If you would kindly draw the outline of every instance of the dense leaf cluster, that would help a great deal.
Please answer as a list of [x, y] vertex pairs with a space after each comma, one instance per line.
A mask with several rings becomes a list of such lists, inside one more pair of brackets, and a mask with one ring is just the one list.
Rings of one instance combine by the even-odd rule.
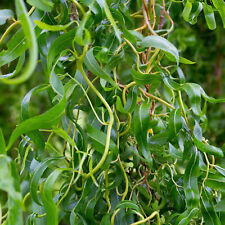
[[[41, 224], [55, 225], [62, 224], [151, 224], [222, 224], [224, 216], [225, 167], [223, 150], [213, 145], [204, 136], [207, 126], [207, 103], [222, 103], [225, 99], [210, 98], [199, 84], [187, 82], [179, 64], [192, 65], [192, 61], [180, 56], [178, 49], [167, 39], [174, 29], [174, 22], [169, 11], [175, 3], [171, 1], [144, 1], [67, 0], [27, 0], [27, 5], [21, 0], [15, 0], [16, 20], [11, 10], [0, 10], [0, 26], [10, 20], [14, 21], [5, 30], [0, 40], [1, 49], [0, 56], [1, 75], [0, 80], [5, 85], [18, 85], [32, 79], [35, 72], [40, 76], [39, 85], [34, 87], [26, 94], [21, 103], [21, 121], [7, 138], [0, 129], [0, 202], [0, 224]], [[183, 12], [184, 20], [196, 24], [198, 15], [203, 10], [209, 29], [216, 29], [214, 11], [218, 11], [223, 21], [225, 17], [225, 3], [221, 0], [215, 0], [212, 5], [196, 1], [185, 1]], [[49, 100], [49, 104], [42, 106], [33, 104], [35, 98], [44, 98]]]

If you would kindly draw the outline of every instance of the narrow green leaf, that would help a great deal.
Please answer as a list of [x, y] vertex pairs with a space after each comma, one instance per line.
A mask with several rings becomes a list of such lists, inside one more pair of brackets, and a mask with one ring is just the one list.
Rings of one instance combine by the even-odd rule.
[[185, 7], [182, 14], [185, 21], [189, 22], [189, 18], [192, 8], [192, 2], [191, 2], [188, 0], [187, 1], [185, 5]]
[[115, 34], [119, 42], [120, 44], [121, 42], [121, 37], [120, 32], [114, 20], [108, 5], [107, 2], [108, 1], [101, 1], [103, 5], [105, 12], [105, 13], [113, 28], [115, 32]]
[[50, 76], [50, 83], [54, 91], [61, 97], [65, 96], [64, 95], [64, 88], [62, 84], [62, 83], [59, 78], [55, 73], [53, 70], [55, 69], [53, 67], [53, 69]]
[[221, 225], [221, 223], [217, 214], [215, 211], [211, 196], [211, 192], [210, 194], [205, 188], [202, 189], [201, 204], [201, 210], [204, 220], [205, 225]]
[[[179, 63], [187, 64], [191, 64], [189, 65], [194, 64], [197, 62], [194, 62], [183, 57], [179, 56]], [[170, 55], [172, 54], [166, 52], [165, 55], [170, 61], [175, 62], [176, 62], [176, 59], [172, 56], [174, 55]]]
[[181, 109], [174, 109], [170, 114], [168, 127], [169, 133], [169, 138], [171, 139], [177, 135], [179, 131], [182, 127], [182, 118]]
[[53, 128], [53, 132], [64, 139], [64, 141], [68, 142], [73, 148], [75, 146], [75, 142], [73, 140], [67, 133], [67, 132], [60, 128]]
[[225, 200], [223, 197], [215, 206], [215, 211], [218, 212], [225, 212]]
[[7, 205], [9, 214], [6, 220], [6, 224], [8, 224], [23, 225], [22, 206], [22, 197], [20, 191], [17, 186], [18, 182], [18, 174], [16, 174], [16, 170], [14, 171], [15, 167], [14, 163], [11, 159], [4, 155], [0, 155], [0, 172], [3, 176], [0, 176], [0, 189], [8, 193], [8, 201]]
[[135, 210], [138, 212], [140, 212], [140, 209], [138, 205], [132, 201], [130, 200], [124, 200], [120, 202], [116, 207], [116, 209], [121, 208], [127, 208]]
[[221, 167], [223, 166], [214, 165], [213, 167], [221, 174], [224, 176], [225, 176], [225, 168]]
[[225, 98], [220, 99], [216, 99], [212, 97], [210, 97], [208, 96], [200, 85], [196, 84], [196, 88], [200, 89], [201, 94], [203, 98], [207, 101], [211, 103], [224, 103], [225, 102]]
[[152, 47], [160, 49], [167, 52], [171, 54], [175, 57], [177, 63], [177, 67], [179, 63], [179, 54], [177, 48], [170, 42], [166, 39], [160, 36], [147, 36], [149, 37], [145, 37], [140, 44], [140, 47], [143, 48]]
[[12, 133], [9, 140], [6, 150], [9, 150], [12, 146], [13, 144], [19, 136], [25, 133], [39, 129], [46, 129], [50, 128], [58, 122], [60, 118], [64, 111], [66, 105], [66, 101], [65, 96], [58, 104], [53, 107], [48, 111], [42, 114], [28, 119], [23, 122], [17, 126], [15, 130]]
[[[101, 131], [100, 131], [97, 129], [88, 124], [87, 127], [87, 131], [86, 131], [89, 137], [103, 146], [105, 146], [106, 138], [106, 134]], [[116, 155], [117, 155], [119, 151], [115, 143], [111, 140], [110, 143], [109, 149]], [[101, 149], [96, 149], [97, 151]], [[99, 152], [102, 153], [104, 152]]]
[[200, 2], [194, 2], [192, 6], [192, 9], [189, 20], [189, 23], [194, 24], [198, 23], [197, 22], [197, 19], [203, 8], [202, 3]]
[[175, 225], [186, 225], [190, 224], [190, 222], [195, 216], [199, 210], [198, 208], [192, 208], [194, 209], [189, 209], [187, 210], [179, 216], [175, 222]]
[[181, 151], [176, 148], [170, 143], [169, 144], [169, 152], [172, 157], [176, 159], [182, 159], [183, 155], [182, 151]]
[[117, 96], [116, 105], [118, 111], [125, 114], [130, 113], [133, 111], [137, 103], [137, 88], [135, 85], [133, 88], [132, 86], [129, 90], [128, 97], [127, 95], [126, 103], [124, 107], [123, 106], [121, 99], [119, 96]]
[[[45, 90], [50, 87], [48, 86], [50, 85], [41, 85], [34, 88], [26, 94], [21, 104], [21, 117], [22, 121], [26, 120], [26, 119], [30, 118], [29, 111], [29, 105], [31, 98], [33, 95]], [[44, 138], [40, 131], [36, 130], [27, 133], [28, 137], [32, 138], [31, 139], [34, 143], [37, 149], [38, 155], [40, 158], [45, 146], [45, 143]]]
[[217, 10], [218, 10], [223, 23], [224, 29], [225, 27], [225, 2], [222, 0], [212, 0], [213, 4]]
[[76, 31], [76, 29], [73, 29], [63, 34], [56, 38], [56, 39], [51, 45], [48, 52], [47, 60], [48, 70], [51, 71], [52, 64], [54, 63], [55, 59], [63, 50], [67, 49], [72, 46], [72, 42], [74, 38]]
[[62, 158], [56, 157], [53, 158], [51, 157], [45, 160], [41, 163], [39, 164], [34, 173], [31, 179], [30, 184], [30, 193], [34, 201], [39, 205], [41, 205], [41, 202], [39, 201], [38, 194], [38, 187], [42, 176], [45, 171], [49, 166], [49, 165]]
[[207, 5], [207, 4], [203, 2], [202, 5], [203, 3], [203, 9], [205, 18], [209, 29], [213, 30], [216, 29], [216, 23], [214, 13], [214, 11], [211, 5]]
[[95, 58], [93, 54], [93, 48], [91, 48], [87, 53], [85, 57], [84, 63], [88, 70], [89, 70], [94, 74], [99, 77], [107, 81], [113, 85], [115, 85], [115, 83], [108, 73], [107, 73], [100, 67]]
[[199, 167], [199, 155], [197, 149], [195, 153], [194, 153], [189, 161], [187, 166], [185, 170], [184, 179], [184, 189], [186, 200], [186, 204], [188, 209], [192, 209], [198, 206], [200, 198], [198, 185]]
[[6, 149], [5, 142], [5, 141], [3, 133], [1, 127], [0, 130], [0, 154], [6, 154], [5, 147]]
[[15, 1], [16, 5], [16, 9], [18, 18], [21, 22], [21, 24], [26, 40], [29, 50], [29, 60], [26, 65], [21, 75], [18, 77], [10, 79], [2, 79], [2, 82], [9, 84], [18, 84], [23, 82], [29, 78], [32, 74], [36, 66], [38, 58], [38, 51], [36, 39], [32, 24], [30, 19], [27, 13], [26, 7], [23, 1], [24, 0], [17, 0]]
[[47, 225], [58, 225], [58, 216], [57, 207], [53, 199], [52, 193], [53, 191], [53, 186], [55, 182], [59, 175], [62, 171], [61, 169], [56, 169], [49, 175], [45, 182], [41, 191], [41, 198], [45, 209], [47, 214], [46, 216], [47, 218]]
[[194, 136], [194, 138], [193, 136], [195, 146], [200, 150], [200, 151], [205, 152], [209, 154], [215, 155], [216, 156], [223, 157], [223, 152], [220, 148], [207, 144], [204, 143], [200, 141]]
[[154, 75], [150, 74], [144, 74], [139, 72], [134, 69], [134, 66], [131, 71], [131, 75], [132, 75], [134, 81], [139, 85], [146, 85], [148, 84], [153, 85], [155, 84], [160, 85], [160, 84], [162, 80], [161, 75], [155, 74]]
[[54, 5], [55, 4], [48, 0], [37, 0], [39, 1], [33, 0], [27, 0], [28, 4], [29, 4], [36, 7], [41, 10], [49, 12], [51, 11]]
[[210, 187], [210, 188], [215, 190], [224, 192], [225, 190], [225, 177], [223, 175], [216, 173], [218, 174], [209, 174], [209, 175], [206, 181], [206, 186]]
[[91, 14], [89, 10], [83, 17], [81, 23], [79, 25], [76, 33], [75, 38], [76, 43], [82, 46], [87, 45], [91, 43], [91, 37], [89, 32], [85, 27], [86, 24]]
[[137, 106], [134, 112], [133, 120], [134, 130], [135, 135], [139, 148], [140, 153], [144, 156], [149, 167], [151, 168], [152, 164], [152, 158], [149, 144], [147, 143], [148, 137], [148, 129], [150, 129], [149, 123], [150, 125], [150, 116], [149, 114], [150, 106], [148, 103], [144, 102], [139, 106]]
[[199, 116], [201, 113], [201, 94], [200, 89], [199, 89], [197, 84], [191, 83], [185, 83], [183, 87], [183, 88], [187, 94], [189, 98], [191, 105], [193, 113]]
[[36, 20], [34, 20], [34, 22], [37, 26], [43, 30], [55, 31], [59, 31], [64, 30], [66, 29], [74, 23], [74, 21], [71, 22], [67, 24], [63, 25], [50, 25], [40, 21]]

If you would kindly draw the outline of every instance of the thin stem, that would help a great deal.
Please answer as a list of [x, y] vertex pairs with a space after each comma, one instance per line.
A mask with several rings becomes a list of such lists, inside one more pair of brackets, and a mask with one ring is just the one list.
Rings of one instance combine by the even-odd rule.
[[126, 102], [126, 91], [131, 87], [135, 85], [137, 83], [134, 81], [125, 86], [124, 90], [123, 88], [122, 98], [124, 106], [125, 106]]
[[75, 0], [71, 0], [80, 10], [83, 15], [86, 13], [83, 7], [79, 2]]
[[144, 3], [143, 5], [143, 16], [144, 14], [145, 23], [146, 23], [148, 28], [152, 35], [158, 36], [152, 28], [149, 20], [148, 17], [146, 10], [144, 6]]
[[106, 141], [105, 148], [104, 152], [101, 159], [92, 171], [91, 173], [89, 172], [85, 177], [86, 179], [90, 177], [90, 176], [98, 171], [101, 167], [105, 161], [107, 157], [109, 149], [110, 142], [111, 136], [111, 132], [113, 124], [114, 118], [113, 113], [109, 105], [102, 95], [100, 93], [88, 78], [83, 68], [82, 59], [77, 62], [77, 67], [80, 72], [87, 83], [92, 89], [95, 93], [100, 99], [105, 106], [109, 114], [109, 121], [107, 131]]
[[142, 224], [150, 220], [156, 216], [157, 218], [157, 225], [160, 225], [160, 218], [159, 213], [160, 212], [156, 211], [154, 212], [148, 217], [142, 220], [131, 224], [131, 225], [135, 225]]
[[150, 59], [147, 65], [146, 73], [148, 73], [146, 74], [150, 73], [151, 69], [152, 62], [153, 62], [155, 58], [158, 54], [160, 51], [160, 49], [156, 49], [156, 50]]
[[139, 89], [143, 94], [153, 98], [157, 100], [166, 106], [172, 109], [174, 109], [176, 108], [172, 105], [171, 105], [165, 101], [160, 98], [149, 93], [145, 91], [141, 88], [139, 86]]
[[129, 40], [127, 40], [124, 36], [123, 38], [130, 47], [131, 47], [137, 58], [137, 68], [138, 72], [142, 73], [142, 74], [144, 73], [140, 70], [139, 66], [140, 62], [140, 58], [139, 54], [135, 48]]
[[34, 6], [29, 10], [28, 15], [29, 16], [34, 12], [35, 8], [35, 6]]
[[108, 173], [109, 169], [108, 168], [105, 172], [105, 197], [108, 207], [108, 211], [107, 212], [109, 213], [111, 209], [111, 205], [109, 197], [109, 189], [108, 188], [109, 184], [108, 177]]
[[190, 125], [186, 115], [186, 113], [183, 103], [181, 93], [182, 92], [178, 91], [179, 99], [179, 100], [183, 114], [185, 120], [187, 124], [187, 125], [189, 128], [190, 130]]
[[[108, 123], [106, 123], [100, 119], [98, 115], [97, 114], [97, 113], [94, 108], [90, 99], [88, 96], [87, 92], [89, 89], [88, 87], [86, 92], [85, 90], [81, 84], [75, 79], [70, 75], [68, 74], [69, 77], [76, 83], [77, 83], [82, 90], [86, 97], [89, 103], [91, 108], [97, 119], [102, 125], [108, 125]], [[93, 84], [92, 81], [91, 83]]]
[[20, 21], [15, 21], [14, 23], [9, 26], [2, 36], [0, 40], [0, 46], [5, 38], [14, 27], [18, 24], [20, 24]]
[[[20, 23], [19, 19], [18, 21], [13, 21], [15, 22], [11, 24], [7, 29], [2, 36], [0, 40], [0, 46], [5, 38], [14, 27], [18, 24], [20, 24]], [[34, 11], [35, 9], [35, 7], [33, 6], [28, 13], [29, 17]]]

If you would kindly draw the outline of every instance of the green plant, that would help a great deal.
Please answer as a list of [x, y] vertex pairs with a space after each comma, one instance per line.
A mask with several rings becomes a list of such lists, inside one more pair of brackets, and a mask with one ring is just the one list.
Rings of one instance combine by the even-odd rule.
[[[156, 224], [220, 224], [224, 217], [225, 166], [223, 150], [210, 144], [203, 135], [207, 128], [207, 103], [225, 102], [225, 99], [215, 99], [208, 96], [199, 84], [186, 82], [180, 64], [190, 65], [195, 63], [180, 56], [176, 47], [165, 38], [174, 30], [174, 23], [169, 12], [173, 1], [130, 1], [80, 0], [26, 1], [31, 7], [29, 13], [23, 0], [15, 0], [17, 20], [13, 19], [13, 12], [9, 10], [1, 10], [0, 24], [4, 24], [8, 18], [13, 21], [1, 37], [0, 45], [7, 47], [0, 52], [1, 80], [5, 85], [17, 85], [31, 79], [37, 67], [36, 76], [42, 77], [37, 85], [26, 94], [21, 104], [21, 121], [11, 134], [6, 145], [4, 134], [0, 131], [0, 187], [1, 191], [0, 224], [46, 224], [50, 225], [65, 224], [148, 224], [152, 222]], [[184, 20], [192, 23], [196, 22], [203, 5], [207, 24], [210, 29], [215, 29], [213, 7], [197, 1], [186, 1], [183, 13]], [[38, 109], [31, 105], [34, 96], [49, 100], [40, 111], [46, 111], [34, 116]], [[212, 1], [223, 19], [225, 5], [223, 1]], [[13, 36], [11, 30], [17, 27], [16, 32]]]

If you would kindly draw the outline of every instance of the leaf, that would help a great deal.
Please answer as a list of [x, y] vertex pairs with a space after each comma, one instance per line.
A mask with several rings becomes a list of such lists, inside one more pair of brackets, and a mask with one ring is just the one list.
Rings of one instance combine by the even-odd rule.
[[216, 99], [212, 97], [210, 97], [208, 96], [200, 85], [196, 84], [196, 89], [197, 87], [200, 91], [203, 98], [207, 101], [211, 103], [224, 103], [225, 102], [225, 98], [220, 99]]
[[183, 88], [187, 94], [189, 98], [191, 105], [193, 113], [199, 116], [201, 113], [201, 94], [200, 89], [199, 89], [197, 84], [191, 83], [185, 83], [183, 87]]
[[35, 213], [31, 213], [33, 214], [29, 215], [28, 219], [27, 217], [26, 225], [35, 225], [36, 224], [35, 220], [36, 221], [35, 219], [36, 215]]
[[78, 213], [76, 214], [75, 215], [74, 211], [73, 209], [70, 215], [70, 225], [76, 225], [80, 223], [81, 220], [82, 222], [83, 225], [88, 225], [84, 218]]
[[200, 210], [197, 208], [192, 208], [194, 209], [189, 209], [187, 210], [179, 216], [175, 222], [175, 225], [188, 225], [192, 218], [194, 218], [197, 213]]
[[131, 71], [131, 75], [132, 75], [134, 81], [139, 85], [145, 85], [150, 84], [148, 85], [153, 85], [155, 84], [159, 86], [162, 80], [161, 76], [156, 74], [152, 75], [154, 74], [144, 74], [139, 72], [134, 69], [134, 66]]
[[63, 87], [62, 83], [59, 78], [55, 73], [53, 70], [55, 69], [53, 67], [52, 70], [50, 77], [50, 81], [49, 81], [54, 91], [61, 97], [65, 96], [64, 95], [64, 85]]
[[178, 159], [182, 159], [183, 155], [182, 151], [181, 151], [176, 148], [170, 143], [169, 144], [169, 153], [173, 158]]
[[11, 159], [4, 155], [0, 155], [0, 173], [5, 176], [0, 176], [0, 190], [7, 192], [8, 196], [8, 201], [7, 205], [9, 214], [6, 220], [7, 225], [8, 224], [23, 225], [22, 204], [22, 197], [19, 189], [17, 184], [19, 179], [18, 174], [16, 174], [15, 166], [13, 161]]
[[62, 51], [71, 47], [72, 46], [72, 42], [74, 38], [76, 31], [76, 29], [73, 29], [63, 34], [56, 38], [56, 39], [51, 45], [48, 52], [47, 60], [48, 70], [51, 71], [52, 65], [54, 63], [55, 59]]
[[58, 218], [57, 207], [54, 201], [52, 196], [53, 186], [57, 178], [62, 171], [61, 169], [56, 169], [49, 175], [45, 182], [41, 191], [41, 197], [44, 207], [46, 211], [47, 223], [47, 225], [58, 225]]
[[12, 10], [6, 9], [1, 9], [0, 12], [0, 25], [2, 25], [6, 23], [7, 19], [11, 19], [14, 15]]
[[[89, 137], [93, 140], [99, 143], [100, 145], [105, 146], [106, 138], [106, 134], [101, 131], [100, 131], [97, 129], [88, 124], [87, 127], [87, 131], [86, 131]], [[115, 143], [111, 140], [110, 143], [109, 149], [116, 155], [117, 155], [119, 151]], [[97, 151], [101, 149], [96, 149]], [[100, 153], [103, 153], [101, 150]]]
[[221, 174], [224, 176], [225, 176], [225, 168], [222, 167], [217, 165], [212, 166]]
[[177, 135], [179, 131], [182, 127], [182, 118], [181, 109], [176, 109], [172, 110], [170, 114], [168, 127], [169, 133], [169, 138], [171, 139]]
[[116, 209], [121, 208], [127, 208], [135, 210], [138, 212], [140, 212], [140, 209], [138, 205], [132, 201], [130, 200], [124, 200], [120, 202], [116, 207]]
[[46, 129], [50, 128], [58, 122], [60, 118], [64, 111], [66, 105], [66, 101], [65, 96], [59, 103], [46, 112], [40, 115], [36, 116], [35, 116], [24, 121], [16, 127], [16, 128], [12, 133], [9, 140], [6, 150], [7, 151], [11, 148], [13, 144], [19, 136], [25, 133], [39, 129]]
[[225, 210], [225, 206], [224, 208], [225, 204], [225, 200], [223, 197], [215, 206], [215, 211], [218, 212], [224, 212]]
[[101, 224], [102, 225], [110, 225], [110, 214], [106, 214], [102, 217]]
[[75, 38], [76, 43], [82, 46], [87, 45], [91, 43], [91, 37], [89, 32], [85, 27], [86, 24], [91, 14], [89, 10], [83, 17], [81, 23], [79, 25], [76, 33]]
[[205, 224], [208, 225], [221, 225], [221, 223], [218, 217], [218, 216], [215, 211], [211, 196], [211, 193], [208, 192], [207, 189], [203, 188], [202, 190], [201, 205], [201, 209]]
[[216, 29], [216, 23], [214, 13], [214, 11], [211, 5], [207, 5], [207, 4], [203, 2], [202, 5], [203, 3], [203, 8], [205, 19], [209, 29], [212, 30]]
[[34, 6], [39, 9], [45, 11], [50, 12], [52, 9], [54, 5], [51, 1], [47, 0], [37, 0], [39, 1], [33, 0], [27, 0], [27, 3], [33, 6]]
[[6, 154], [5, 148], [6, 146], [5, 145], [5, 141], [3, 133], [1, 127], [0, 130], [0, 154]]
[[195, 137], [200, 141], [202, 141], [202, 130], [198, 122], [195, 120], [194, 132], [193, 132]]
[[[21, 104], [21, 117], [22, 121], [26, 120], [26, 119], [30, 118], [29, 111], [29, 105], [31, 98], [33, 95], [38, 93], [50, 87], [48, 86], [50, 85], [41, 85], [34, 88], [26, 94], [26, 95], [23, 100]], [[34, 131], [28, 132], [27, 134], [31, 139], [34, 143], [37, 149], [38, 155], [40, 158], [45, 146], [45, 142], [43, 136], [40, 131], [36, 130]]]
[[194, 136], [194, 138], [193, 136], [195, 146], [200, 150], [200, 151], [205, 152], [209, 154], [211, 154], [219, 157], [223, 157], [223, 152], [220, 148], [207, 144], [204, 143], [200, 141]]
[[183, 11], [182, 15], [185, 21], [189, 22], [189, 18], [192, 8], [192, 2], [191, 2], [188, 0], [187, 1], [185, 5], [185, 7]]
[[68, 142], [68, 143], [73, 147], [76, 145], [72, 138], [67, 134], [67, 132], [60, 128], [53, 128], [53, 132], [64, 139], [64, 141]]
[[145, 37], [140, 43], [140, 47], [143, 48], [152, 47], [160, 49], [167, 52], [171, 54], [175, 57], [177, 63], [177, 67], [179, 63], [179, 54], [177, 48], [171, 43], [166, 39], [160, 36], [147, 36], [149, 37]]
[[24, 0], [17, 0], [15, 1], [16, 5], [16, 9], [18, 18], [20, 20], [23, 30], [27, 45], [29, 49], [29, 60], [26, 65], [21, 75], [18, 77], [10, 79], [2, 79], [1, 81], [8, 84], [18, 84], [23, 82], [27, 80], [32, 74], [37, 64], [38, 56], [38, 51], [36, 39], [32, 24], [30, 19], [27, 13], [26, 7], [23, 1]]
[[60, 159], [62, 159], [62, 156], [61, 158], [57, 157], [52, 157], [48, 158], [39, 164], [34, 173], [31, 179], [30, 184], [30, 193], [34, 201], [39, 205], [41, 205], [41, 202], [40, 202], [37, 194], [38, 190], [39, 183], [43, 174], [45, 171], [49, 166], [51, 164]]
[[108, 73], [105, 72], [98, 64], [93, 54], [93, 48], [91, 48], [86, 54], [85, 58], [84, 63], [88, 70], [89, 70], [94, 74], [99, 77], [107, 81], [113, 85], [114, 87], [115, 83]]
[[224, 29], [225, 27], [225, 2], [222, 0], [212, 0], [213, 4], [217, 10], [218, 10], [223, 23]]
[[[179, 63], [187, 64], [191, 64], [189, 65], [194, 64], [197, 62], [194, 62], [183, 57], [179, 56]], [[169, 60], [173, 62], [176, 62], [176, 60], [171, 54], [166, 52], [165, 55], [168, 59]]]
[[134, 35], [128, 30], [126, 26], [125, 21], [121, 12], [118, 10], [111, 8], [112, 14], [115, 19], [119, 22], [119, 24], [121, 27], [123, 34], [123, 36], [127, 39], [132, 43], [136, 44], [136, 39]]
[[201, 12], [203, 7], [201, 2], [194, 2], [192, 6], [193, 11], [192, 9], [189, 20], [190, 23], [193, 24], [197, 23], [197, 18]]
[[184, 176], [184, 189], [186, 200], [187, 209], [192, 209], [198, 207], [200, 197], [199, 192], [198, 185], [199, 167], [199, 155], [197, 150], [192, 156], [187, 165]]
[[[28, 47], [28, 45], [24, 37], [23, 30], [21, 29], [19, 29], [8, 42], [7, 45], [7, 50], [2, 50], [0, 53], [0, 66], [2, 66], [10, 62], [23, 55], [23, 54], [26, 50]], [[8, 75], [0, 75], [1, 79], [5, 77], [11, 76], [11, 74], [6, 74]]]
[[133, 86], [135, 87], [131, 87], [128, 94], [126, 101], [126, 103], [124, 107], [123, 106], [121, 99], [119, 96], [117, 96], [116, 105], [118, 111], [125, 114], [130, 113], [133, 111], [136, 105], [137, 101], [137, 86]]
[[34, 20], [34, 22], [37, 26], [43, 30], [55, 31], [59, 31], [64, 30], [66, 29], [74, 23], [74, 21], [71, 22], [67, 24], [63, 25], [50, 25], [40, 21], [36, 20]]
[[217, 174], [209, 174], [209, 175], [206, 181], [206, 186], [211, 187], [209, 188], [219, 191], [223, 191], [224, 193], [225, 189], [225, 177], [223, 175]]
[[134, 112], [133, 121], [133, 122], [135, 137], [137, 141], [141, 155], [144, 156], [144, 157], [150, 168], [152, 167], [152, 158], [149, 146], [147, 142], [148, 132], [150, 121], [150, 116], [149, 114], [150, 106], [148, 103], [144, 102], [139, 106], [137, 106]]
[[101, 1], [101, 2], [104, 8], [105, 13], [113, 28], [115, 32], [115, 34], [119, 42], [120, 43], [121, 43], [121, 39], [120, 32], [114, 20], [108, 5], [106, 1], [102, 0]]

